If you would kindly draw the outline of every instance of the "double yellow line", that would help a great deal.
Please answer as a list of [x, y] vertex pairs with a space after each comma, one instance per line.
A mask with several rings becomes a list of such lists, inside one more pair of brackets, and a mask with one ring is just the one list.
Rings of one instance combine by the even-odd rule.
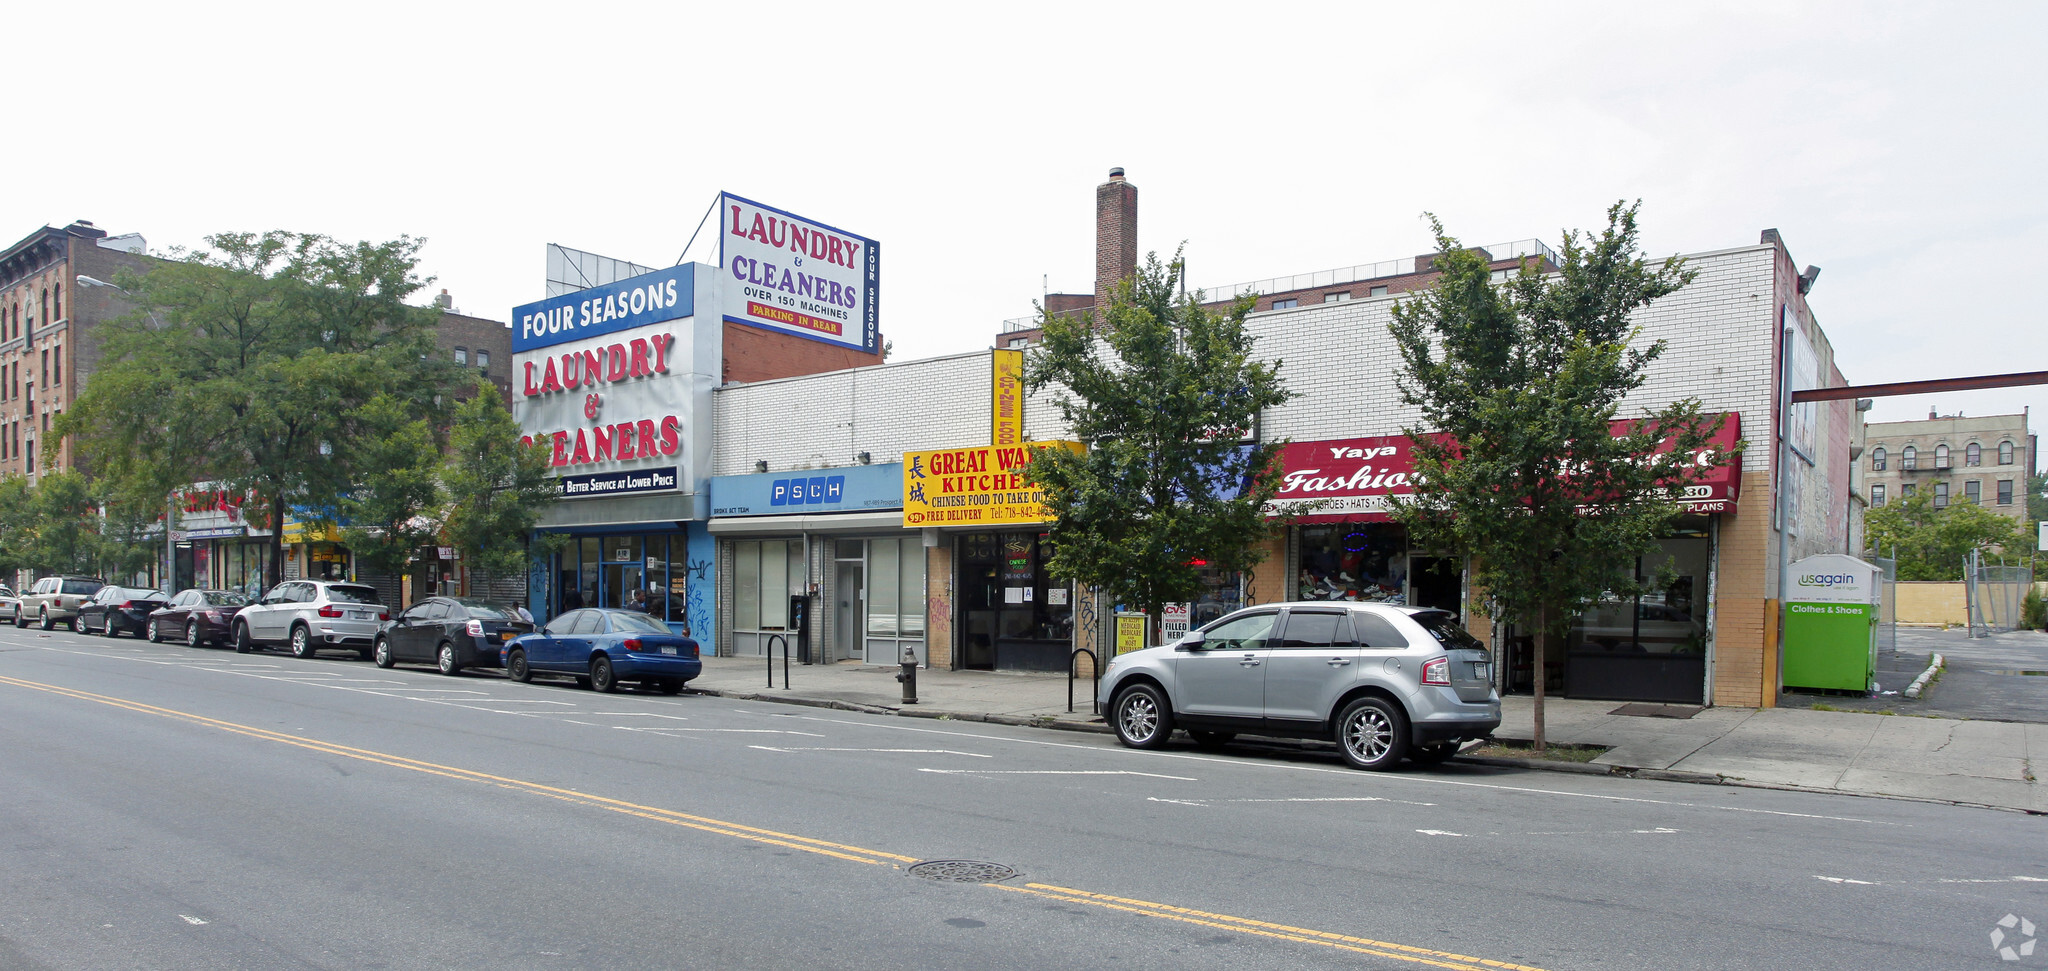
[[[0, 676], [0, 683], [183, 722], [312, 751], [460, 781], [479, 783], [652, 821], [865, 864], [902, 868], [919, 861], [914, 857], [816, 839], [551, 786], [268, 730], [71, 688]], [[1533, 967], [1406, 945], [1044, 884], [1007, 885], [996, 883], [993, 888], [1109, 910], [1267, 938], [1321, 946], [1458, 971], [1542, 971]]]

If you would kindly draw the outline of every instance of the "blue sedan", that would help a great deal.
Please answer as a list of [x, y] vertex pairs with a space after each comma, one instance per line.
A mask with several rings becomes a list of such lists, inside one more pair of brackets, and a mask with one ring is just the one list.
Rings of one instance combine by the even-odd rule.
[[616, 609], [581, 609], [567, 612], [551, 620], [541, 631], [519, 637], [504, 645], [499, 654], [507, 674], [514, 681], [527, 682], [536, 674], [572, 675], [578, 682], [601, 692], [615, 692], [622, 681], [638, 681], [643, 687], [666, 694], [678, 693], [686, 682], [698, 676], [702, 668], [697, 641], [674, 633], [662, 622], [642, 613]]

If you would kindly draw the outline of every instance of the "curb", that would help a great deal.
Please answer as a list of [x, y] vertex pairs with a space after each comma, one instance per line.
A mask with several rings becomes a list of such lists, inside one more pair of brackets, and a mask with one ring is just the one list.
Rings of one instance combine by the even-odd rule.
[[1945, 664], [1945, 656], [1938, 652], [1932, 654], [1928, 666], [1911, 684], [1903, 693], [1905, 698], [1917, 700], [1928, 683], [1939, 671]]

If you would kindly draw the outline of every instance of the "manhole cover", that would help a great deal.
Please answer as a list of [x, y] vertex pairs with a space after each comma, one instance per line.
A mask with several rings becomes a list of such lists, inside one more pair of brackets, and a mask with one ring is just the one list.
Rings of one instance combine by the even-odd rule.
[[987, 862], [959, 860], [943, 860], [916, 864], [907, 869], [911, 875], [942, 882], [979, 883], [999, 882], [1018, 875], [1017, 871], [1004, 865]]

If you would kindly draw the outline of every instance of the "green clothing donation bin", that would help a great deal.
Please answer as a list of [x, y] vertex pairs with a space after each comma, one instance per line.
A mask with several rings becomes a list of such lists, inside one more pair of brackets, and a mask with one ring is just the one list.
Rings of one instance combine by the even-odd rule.
[[1855, 557], [1838, 554], [1823, 554], [1800, 559], [1790, 566], [1783, 647], [1783, 682], [1786, 687], [1864, 692], [1875, 690], [1874, 677], [1882, 573], [1878, 567]]

